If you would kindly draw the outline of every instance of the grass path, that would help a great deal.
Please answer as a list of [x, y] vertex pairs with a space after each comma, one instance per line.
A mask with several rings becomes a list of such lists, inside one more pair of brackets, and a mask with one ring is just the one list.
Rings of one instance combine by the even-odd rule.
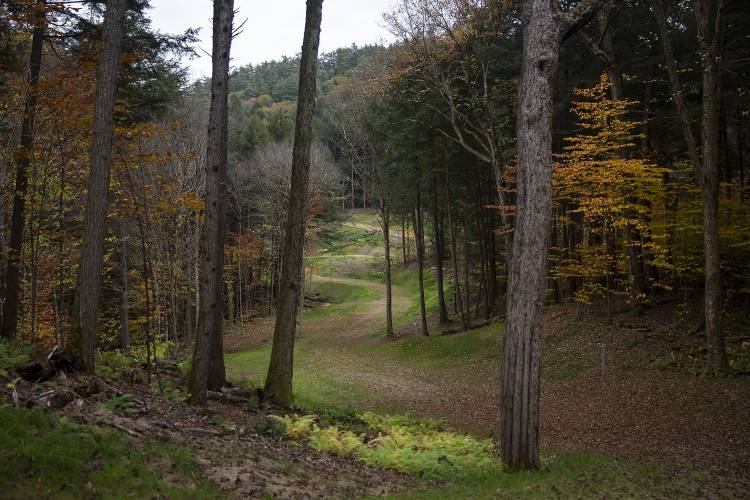
[[[355, 291], [351, 301], [331, 304], [305, 313], [298, 332], [295, 357], [295, 376], [297, 401], [315, 408], [332, 404], [340, 407], [358, 409], [375, 409], [392, 412], [411, 412], [422, 416], [446, 418], [487, 434], [487, 415], [493, 415], [491, 404], [492, 380], [488, 380], [480, 387], [469, 377], [455, 377], [455, 370], [444, 363], [451, 360], [450, 351], [447, 359], [434, 360], [419, 357], [420, 345], [426, 342], [445, 344], [448, 352], [456, 339], [447, 338], [424, 339], [411, 337], [395, 343], [382, 337], [386, 304], [384, 284], [363, 279], [314, 276], [313, 291], [318, 287], [324, 291], [334, 285], [347, 287]], [[270, 351], [272, 321], [263, 320], [241, 331], [230, 334], [225, 341], [229, 350], [235, 352], [226, 356], [230, 378], [250, 378], [260, 384]], [[403, 287], [393, 286], [393, 311], [396, 318], [412, 308], [413, 300]], [[413, 356], [417, 362], [406, 361]], [[470, 384], [475, 390], [466, 390]]]

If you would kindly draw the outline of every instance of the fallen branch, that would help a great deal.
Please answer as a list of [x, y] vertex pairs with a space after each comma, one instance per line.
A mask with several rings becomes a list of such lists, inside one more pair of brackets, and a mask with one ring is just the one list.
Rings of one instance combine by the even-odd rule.
[[224, 434], [223, 432], [210, 429], [202, 428], [185, 428], [185, 432], [202, 435], [217, 436], [223, 436]]

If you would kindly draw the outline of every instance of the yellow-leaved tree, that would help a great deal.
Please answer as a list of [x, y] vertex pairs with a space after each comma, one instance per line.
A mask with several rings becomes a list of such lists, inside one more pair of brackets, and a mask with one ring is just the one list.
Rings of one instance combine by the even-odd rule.
[[557, 248], [553, 272], [557, 279], [576, 279], [578, 284], [574, 293], [577, 300], [587, 302], [595, 295], [623, 294], [633, 301], [647, 300], [646, 291], [652, 286], [656, 273], [649, 269], [658, 259], [661, 248], [651, 235], [650, 224], [654, 202], [664, 197], [663, 169], [640, 156], [641, 122], [628, 116], [637, 102], [626, 100], [615, 100], [610, 97], [610, 82], [604, 73], [595, 87], [576, 90], [572, 111], [578, 118], [579, 133], [565, 138], [567, 144], [554, 167], [554, 192], [561, 224], [567, 227], [574, 226], [575, 238], [567, 238], [567, 245]]

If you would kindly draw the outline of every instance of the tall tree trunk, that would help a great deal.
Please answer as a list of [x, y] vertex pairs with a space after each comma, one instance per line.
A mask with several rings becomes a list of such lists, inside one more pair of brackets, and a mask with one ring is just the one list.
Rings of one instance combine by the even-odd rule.
[[406, 217], [401, 217], [401, 245], [403, 265], [407, 265], [408, 263], [407, 255], [406, 238]]
[[227, 164], [228, 120], [228, 78], [234, 8], [234, 0], [214, 0], [211, 96], [206, 161], [205, 221], [201, 236], [201, 260], [198, 321], [189, 386], [192, 404], [205, 406], [207, 402], [207, 389], [219, 389], [225, 382], [222, 329], [223, 325], [223, 278]]
[[445, 184], [445, 190], [447, 202], [447, 210], [448, 222], [451, 240], [451, 255], [453, 274], [454, 295], [456, 304], [456, 309], [460, 315], [463, 329], [468, 331], [469, 325], [465, 312], [460, 284], [460, 279], [458, 266], [457, 243], [457, 233], [453, 218], [452, 199], [449, 186], [446, 179]]
[[478, 297], [477, 316], [479, 313], [479, 304], [483, 303], [485, 315], [485, 320], [489, 320], [491, 313], [491, 305], [489, 289], [489, 281], [487, 261], [487, 242], [486, 233], [483, 222], [482, 206], [483, 206], [481, 187], [478, 178], [475, 187], [475, 199], [474, 210], [477, 240], [479, 251], [480, 274], [481, 278], [480, 283], [480, 297]]
[[80, 335], [80, 350], [86, 371], [93, 374], [95, 370], [95, 347], [98, 328], [98, 313], [102, 281], [104, 249], [114, 126], [114, 110], [123, 26], [127, 0], [114, 0], [108, 3], [104, 21], [104, 35], [97, 73], [96, 96], [94, 113], [93, 136], [91, 150], [91, 165], [89, 174], [86, 210], [84, 218], [81, 257], [78, 284]]
[[702, 160], [701, 187], [703, 202], [705, 266], [705, 312], [709, 371], [714, 374], [727, 367], [727, 359], [721, 325], [721, 314], [722, 296], [719, 239], [719, 161], [720, 128], [718, 80], [719, 74], [718, 61], [720, 57], [720, 31], [722, 27], [722, 0], [694, 0], [694, 9], [696, 17], [699, 53], [702, 65], [703, 94], [702, 101]]
[[436, 284], [438, 295], [438, 302], [439, 324], [442, 326], [447, 325], [450, 321], [448, 317], [444, 291], [444, 275], [443, 271], [444, 253], [444, 248], [440, 226], [440, 220], [438, 200], [437, 176], [433, 174], [431, 190], [432, 200], [431, 206], [432, 210], [433, 230], [433, 243], [435, 251], [436, 275]]
[[121, 285], [122, 289], [121, 294], [120, 319], [120, 348], [128, 350], [130, 346], [129, 323], [129, 298], [128, 294], [129, 290], [128, 279], [128, 253], [126, 232], [123, 225], [120, 236], [121, 248]]
[[501, 389], [501, 440], [503, 461], [512, 470], [539, 468], [539, 381], [543, 314], [551, 233], [552, 211], [552, 129], [554, 82], [557, 71], [561, 43], [594, 15], [603, 2], [594, 0], [583, 1], [564, 15], [555, 2], [547, 0], [525, 0], [523, 4], [523, 44], [517, 128], [518, 150], [517, 213], [509, 279]]
[[464, 279], [464, 290], [465, 298], [464, 302], [466, 311], [466, 320], [468, 325], [471, 326], [472, 322], [471, 307], [470, 278], [470, 251], [469, 236], [468, 213], [469, 202], [468, 201], [468, 197], [464, 200], [463, 227], [463, 245], [464, 257], [463, 261]]
[[7, 338], [15, 337], [17, 332], [21, 258], [23, 247], [26, 201], [28, 186], [28, 174], [34, 152], [36, 113], [37, 115], [38, 89], [43, 51], [43, 41], [47, 21], [45, 0], [38, 0], [34, 6], [34, 24], [29, 61], [28, 87], [24, 107], [19, 147], [16, 161], [15, 184], [11, 221], [3, 310], [1, 336]]
[[429, 336], [425, 299], [424, 276], [424, 242], [423, 233], [424, 229], [423, 222], [421, 200], [421, 194], [419, 190], [419, 186], [417, 186], [417, 203], [416, 207], [412, 213], [414, 230], [415, 230], [415, 238], [417, 247], [416, 251], [418, 271], [419, 297], [420, 309], [420, 319], [421, 323], [420, 328], [422, 336]]
[[673, 98], [675, 106], [681, 126], [681, 130], [692, 162], [694, 167], [694, 178], [698, 179], [699, 173], [702, 169], [700, 155], [697, 141], [695, 137], [682, 92], [682, 86], [679, 79], [671, 38], [667, 24], [668, 19], [663, 4], [663, 0], [649, 0], [657, 24], [664, 53], [666, 66]]
[[736, 138], [738, 146], [738, 166], [740, 186], [740, 203], [744, 203], [745, 199], [745, 184], [744, 165], [743, 142], [743, 137], [742, 132], [743, 122], [740, 111], [738, 111], [738, 117], [736, 129]]
[[387, 198], [381, 204], [381, 213], [383, 221], [383, 228], [385, 259], [386, 298], [386, 336], [390, 338], [396, 337], [393, 325], [392, 301], [392, 267], [390, 247], [390, 204]]
[[312, 122], [315, 105], [317, 62], [322, 16], [322, 0], [307, 0], [306, 19], [300, 66], [299, 99], [295, 130], [291, 183], [281, 282], [271, 358], [265, 388], [265, 396], [273, 403], [283, 407], [290, 407], [293, 402], [292, 386], [293, 368], [293, 356], [301, 272], [303, 263], [304, 238], [310, 166], [310, 151], [312, 135]]
[[663, 0], [649, 0], [658, 25], [674, 102], [682, 127], [682, 131], [694, 168], [694, 176], [699, 180], [703, 201], [705, 268], [705, 311], [707, 342], [709, 353], [709, 371], [713, 373], [726, 366], [727, 360], [721, 326], [721, 274], [720, 270], [718, 206], [719, 202], [719, 130], [718, 61], [720, 54], [719, 38], [722, 27], [721, 2], [716, 0], [693, 0], [693, 4], [697, 27], [698, 47], [702, 69], [703, 96], [702, 101], [702, 150], [699, 152], [682, 94], [682, 88], [678, 75]]

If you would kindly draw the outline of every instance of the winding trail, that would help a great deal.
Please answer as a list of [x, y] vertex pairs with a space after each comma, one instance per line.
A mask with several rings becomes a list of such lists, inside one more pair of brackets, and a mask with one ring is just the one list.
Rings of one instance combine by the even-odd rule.
[[[374, 281], [353, 278], [313, 276], [317, 282], [329, 281], [349, 286], [366, 288], [377, 293], [378, 299], [361, 301], [355, 310], [344, 315], [331, 314], [321, 318], [303, 319], [298, 331], [301, 348], [310, 353], [317, 368], [332, 378], [353, 382], [366, 388], [371, 398], [351, 405], [363, 410], [376, 408], [396, 412], [408, 412], [424, 417], [445, 418], [461, 428], [485, 435], [494, 435], [498, 403], [494, 395], [498, 394], [499, 368], [490, 363], [478, 363], [470, 373], [463, 373], [457, 377], [454, 370], [447, 369], [443, 372], [412, 367], [399, 360], [377, 355], [368, 350], [363, 353], [362, 347], [393, 342], [378, 334], [384, 327], [386, 301], [384, 284]], [[273, 323], [271, 319], [263, 319], [244, 330], [224, 336], [226, 352], [237, 352], [268, 342], [273, 336]], [[393, 286], [393, 314], [396, 319], [411, 308], [414, 302], [402, 287]]]

